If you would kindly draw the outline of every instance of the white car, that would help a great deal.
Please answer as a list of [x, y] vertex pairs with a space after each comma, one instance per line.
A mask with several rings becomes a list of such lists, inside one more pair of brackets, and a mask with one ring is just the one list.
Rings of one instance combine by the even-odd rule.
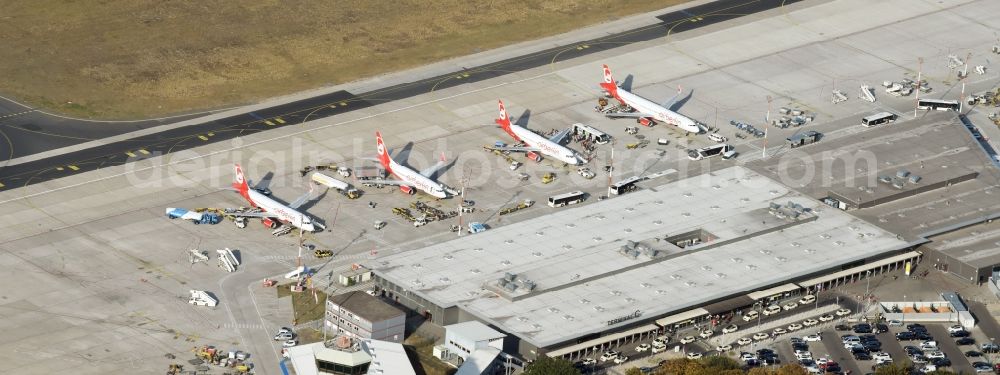
[[792, 323], [787, 326], [788, 331], [796, 331], [803, 328], [803, 325], [801, 324], [796, 323]]
[[716, 351], [721, 352], [726, 352], [732, 350], [732, 345], [726, 344], [722, 345], [720, 345], [716, 347]]
[[821, 316], [817, 319], [822, 322], [826, 322], [834, 320], [836, 318], [832, 315], [830, 314], [826, 314]]
[[951, 333], [960, 332], [965, 330], [963, 326], [959, 325], [953, 325], [948, 328], [948, 332]]
[[743, 346], [748, 345], [752, 343], [752, 339], [747, 337], [743, 337], [743, 338], [738, 339], [736, 343], [739, 345]]
[[925, 354], [925, 357], [929, 359], [940, 358], [946, 358], [947, 356], [941, 351], [932, 351], [930, 352]]
[[706, 339], [712, 336], [715, 333], [711, 330], [704, 330], [699, 333], [699, 337]]
[[287, 348], [292, 347], [298, 345], [298, 341], [295, 339], [289, 339], [291, 340], [287, 340], [282, 343], [282, 347]]
[[584, 358], [581, 362], [582, 365], [587, 366], [594, 366], [597, 362], [595, 359], [591, 358], [587, 357], [589, 358]]
[[791, 310], [797, 307], [799, 305], [795, 302], [790, 302], [783, 305], [782, 306], [783, 310]]
[[577, 171], [578, 174], [587, 179], [591, 179], [595, 177], [595, 173], [592, 172], [589, 168], [585, 167], [579, 167]]
[[730, 324], [730, 325], [722, 329], [722, 332], [725, 334], [736, 332], [738, 330], [738, 326], [735, 324]]
[[696, 340], [695, 337], [691, 336], [686, 336], [682, 338], [681, 338], [679, 342], [682, 344], [688, 344], [693, 342]]
[[692, 359], [698, 359], [702, 357], [703, 356], [702, 353], [698, 352], [690, 352], [688, 353], [687, 354], [687, 358]]
[[816, 296], [814, 295], [805, 295], [797, 302], [801, 305], [811, 304], [815, 302], [816, 300]]
[[810, 326], [814, 326], [818, 324], [820, 322], [815, 319], [809, 318], [811, 319], [807, 319], [802, 322], [802, 325], [805, 326], [809, 327]]
[[664, 347], [667, 343], [667, 338], [662, 336], [657, 338], [652, 341], [653, 346], [660, 345], [664, 345]]
[[723, 143], [727, 141], [727, 138], [717, 133], [709, 133], [707, 136], [709, 139], [718, 143]]
[[638, 352], [643, 352], [648, 351], [651, 349], [651, 345], [649, 344], [644, 343], [637, 346], [636, 345], [635, 351]]
[[758, 341], [766, 339], [770, 337], [770, 335], [768, 333], [764, 332], [760, 332], [756, 333], [752, 336], [753, 340]]
[[891, 356], [886, 352], [877, 352], [872, 355], [873, 359], [877, 360], [881, 359], [886, 360], [891, 360]]
[[803, 340], [809, 342], [817, 342], [822, 340], [821, 336], [818, 334], [811, 334], [806, 336], [805, 337], [804, 335]]
[[620, 354], [614, 359], [614, 363], [619, 364], [626, 363], [624, 362], [628, 361], [629, 357]]
[[751, 310], [743, 315], [742, 318], [743, 320], [748, 322], [758, 318], [758, 312], [755, 310]]
[[612, 359], [616, 358], [619, 354], [618, 352], [612, 350], [604, 353], [602, 355], [599, 359], [600, 362], [605, 362]]
[[839, 309], [835, 312], [836, 316], [845, 316], [850, 314], [851, 312], [851, 310], [844, 308], [840, 308], [842, 309]]
[[757, 358], [754, 354], [746, 352], [742, 352], [740, 355], [740, 360], [745, 361], [752, 360], [756, 360]]
[[766, 308], [763, 312], [764, 315], [767, 316], [771, 315], [776, 314], [781, 311], [782, 311], [782, 308], [776, 305], [771, 305]]
[[796, 352], [795, 355], [796, 359], [800, 361], [807, 359], [811, 359], [813, 358], [811, 352], [805, 351], [801, 352]]
[[664, 344], [658, 344], [654, 343], [652, 346], [651, 352], [654, 354], [666, 351], [668, 347]]
[[894, 320], [889, 320], [888, 323], [889, 326], [903, 326], [903, 322], [900, 320], [892, 319]]
[[776, 336], [788, 333], [789, 332], [785, 329], [781, 327], [777, 327], [772, 330], [772, 334], [775, 336]]

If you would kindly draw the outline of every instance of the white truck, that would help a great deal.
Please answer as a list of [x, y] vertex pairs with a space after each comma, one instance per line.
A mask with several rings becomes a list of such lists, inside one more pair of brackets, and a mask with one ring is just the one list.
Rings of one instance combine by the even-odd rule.
[[319, 184], [336, 190], [350, 199], [355, 199], [360, 197], [360, 192], [348, 183], [315, 171], [310, 177], [311, 180]]
[[219, 301], [213, 297], [205, 291], [195, 290], [189, 290], [190, 297], [189, 302], [190, 304], [198, 306], [202, 306], [215, 307]]

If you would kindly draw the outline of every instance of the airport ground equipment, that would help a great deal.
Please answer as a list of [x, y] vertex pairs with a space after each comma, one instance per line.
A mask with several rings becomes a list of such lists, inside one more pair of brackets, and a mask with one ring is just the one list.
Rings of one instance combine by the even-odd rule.
[[314, 256], [317, 258], [321, 259], [331, 257], [333, 254], [332, 250], [321, 249], [317, 249], [315, 250], [314, 251]]
[[310, 176], [311, 181], [335, 190], [350, 199], [356, 199], [360, 197], [360, 191], [354, 188], [348, 183], [326, 175], [317, 171], [312, 173]]
[[221, 269], [225, 270], [228, 272], [235, 272], [240, 263], [239, 259], [235, 255], [232, 250], [228, 248], [216, 250], [219, 258], [218, 265]]
[[542, 183], [544, 184], [548, 184], [555, 180], [556, 178], [556, 174], [550, 172], [545, 174], [542, 177]]
[[191, 211], [181, 208], [166, 208], [165, 212], [168, 218], [173, 219], [179, 218], [191, 221], [196, 224], [216, 224], [221, 221], [221, 217], [219, 214], [212, 212], [205, 212]]
[[512, 213], [527, 208], [532, 207], [535, 202], [530, 199], [525, 199], [524, 201], [520, 202], [515, 206], [503, 208], [499, 210], [499, 215], [504, 215]]
[[202, 306], [215, 307], [219, 301], [213, 297], [205, 291], [197, 290], [189, 290], [189, 304], [198, 306]]

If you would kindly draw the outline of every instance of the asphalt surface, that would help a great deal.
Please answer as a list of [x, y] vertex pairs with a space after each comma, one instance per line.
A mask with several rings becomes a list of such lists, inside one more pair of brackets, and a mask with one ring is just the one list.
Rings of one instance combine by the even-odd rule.
[[[13, 189], [78, 173], [131, 162], [279, 127], [294, 125], [367, 107], [377, 103], [407, 98], [432, 91], [493, 78], [634, 43], [660, 38], [672, 33], [682, 32], [797, 2], [802, 0], [721, 0], [657, 16], [661, 23], [574, 44], [563, 46], [427, 79], [397, 85], [359, 94], [341, 91], [217, 120], [121, 141], [16, 165], [0, 167], [0, 190]], [[0, 103], [0, 138], [0, 158], [10, 159], [158, 125], [158, 120], [124, 123], [108, 123], [66, 119], [35, 112], [23, 113], [25, 108], [7, 103]]]

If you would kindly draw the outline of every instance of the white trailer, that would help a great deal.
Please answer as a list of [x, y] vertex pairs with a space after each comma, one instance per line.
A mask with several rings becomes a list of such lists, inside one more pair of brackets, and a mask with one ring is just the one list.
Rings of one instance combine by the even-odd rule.
[[205, 291], [195, 290], [189, 290], [190, 297], [189, 304], [200, 306], [204, 306], [213, 307], [217, 306], [218, 300], [213, 297]]
[[219, 267], [228, 272], [235, 272], [240, 263], [238, 259], [234, 254], [231, 249], [227, 248], [217, 250], [218, 255], [219, 259]]
[[348, 183], [315, 171], [311, 176], [311, 180], [319, 184], [336, 190], [350, 198], [353, 199], [359, 196], [358, 191]]

